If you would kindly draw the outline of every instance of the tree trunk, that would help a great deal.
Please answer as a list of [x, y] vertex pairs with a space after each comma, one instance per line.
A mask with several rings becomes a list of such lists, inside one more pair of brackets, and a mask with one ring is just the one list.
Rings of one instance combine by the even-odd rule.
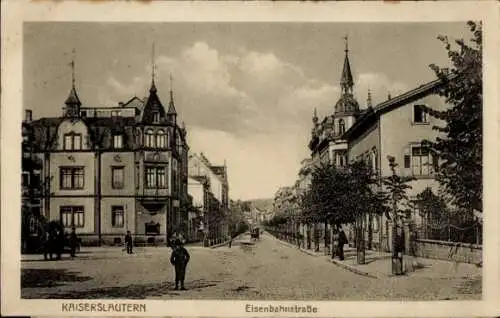
[[307, 249], [311, 249], [311, 227], [310, 223], [307, 223], [306, 227], [307, 227], [306, 233], [307, 235]]
[[319, 252], [319, 237], [318, 224], [316, 221], [314, 224], [314, 236], [315, 248], [315, 252]]
[[329, 232], [328, 222], [325, 219], [324, 224], [324, 242], [325, 248], [324, 246], [325, 252], [324, 250], [325, 255], [329, 255], [329, 234], [328, 236]]
[[360, 264], [365, 264], [365, 249], [364, 234], [363, 219], [363, 215], [359, 215], [357, 218], [357, 224], [358, 222], [357, 231], [357, 248], [356, 246], [357, 254], [357, 263]]

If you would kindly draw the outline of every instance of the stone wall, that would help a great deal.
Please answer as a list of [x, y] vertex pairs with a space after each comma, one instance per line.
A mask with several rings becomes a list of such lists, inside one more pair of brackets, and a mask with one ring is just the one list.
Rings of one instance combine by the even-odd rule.
[[482, 246], [474, 244], [452, 242], [431, 240], [417, 239], [415, 242], [415, 256], [420, 257], [454, 261], [475, 264], [482, 262]]

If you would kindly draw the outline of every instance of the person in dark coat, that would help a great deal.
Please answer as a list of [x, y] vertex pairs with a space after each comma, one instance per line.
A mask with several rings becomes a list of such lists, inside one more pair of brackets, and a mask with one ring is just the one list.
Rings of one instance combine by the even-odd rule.
[[339, 256], [340, 234], [337, 227], [334, 227], [332, 230], [332, 238], [331, 236], [332, 244], [332, 251], [331, 258], [333, 259], [337, 256]]
[[181, 290], [185, 290], [184, 284], [186, 267], [190, 259], [190, 256], [187, 250], [182, 246], [182, 242], [178, 239], [174, 241], [172, 253], [170, 259], [171, 264], [175, 267], [175, 290], [179, 289], [179, 282], [181, 286]]
[[75, 257], [77, 244], [77, 239], [76, 230], [74, 226], [73, 225], [70, 235], [69, 240], [71, 252], [71, 257]]
[[348, 243], [347, 237], [342, 227], [340, 227], [339, 232], [339, 240], [338, 251], [338, 255], [340, 260], [344, 260], [344, 245]]
[[133, 246], [132, 236], [130, 232], [131, 231], [127, 231], [125, 238], [125, 242], [127, 251], [127, 254], [132, 254], [132, 250]]

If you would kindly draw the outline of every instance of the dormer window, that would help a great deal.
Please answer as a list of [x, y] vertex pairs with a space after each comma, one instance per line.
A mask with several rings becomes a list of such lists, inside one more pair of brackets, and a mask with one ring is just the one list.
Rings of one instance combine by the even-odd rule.
[[113, 148], [118, 149], [124, 148], [123, 147], [123, 135], [119, 134], [113, 136]]
[[81, 134], [71, 133], [67, 133], [69, 134], [64, 134], [64, 150], [81, 150], [82, 148], [82, 141]]
[[345, 123], [343, 119], [340, 119], [338, 123], [338, 129], [339, 135], [343, 135], [345, 132]]
[[160, 113], [158, 112], [153, 112], [153, 123], [159, 123], [160, 121]]

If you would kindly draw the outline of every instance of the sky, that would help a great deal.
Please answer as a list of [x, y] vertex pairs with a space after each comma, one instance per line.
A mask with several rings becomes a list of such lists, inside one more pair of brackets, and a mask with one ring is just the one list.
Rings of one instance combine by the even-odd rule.
[[428, 66], [432, 63], [445, 67], [449, 65], [447, 51], [436, 37], [441, 34], [454, 38], [469, 38], [465, 22], [450, 23], [187, 23], [115, 23], [33, 22], [24, 24], [23, 66], [24, 108], [33, 110], [33, 118], [60, 116], [71, 86], [71, 59], [75, 60], [76, 87], [84, 108], [114, 106], [135, 96], [146, 97], [150, 86], [153, 55], [158, 93], [164, 105], [168, 105], [169, 89], [173, 87], [178, 119], [185, 122], [190, 150], [195, 153], [203, 152], [214, 164], [227, 164], [231, 199], [272, 198], [279, 187], [291, 185], [296, 181], [301, 160], [311, 156], [307, 146], [311, 133], [313, 112], [316, 107], [320, 119], [331, 114], [340, 93], [339, 83], [344, 57], [344, 35], [349, 38], [349, 56], [355, 84], [354, 92], [362, 108], [366, 107], [367, 91], [371, 89], [373, 104], [386, 100], [388, 93], [395, 96], [436, 78]]

